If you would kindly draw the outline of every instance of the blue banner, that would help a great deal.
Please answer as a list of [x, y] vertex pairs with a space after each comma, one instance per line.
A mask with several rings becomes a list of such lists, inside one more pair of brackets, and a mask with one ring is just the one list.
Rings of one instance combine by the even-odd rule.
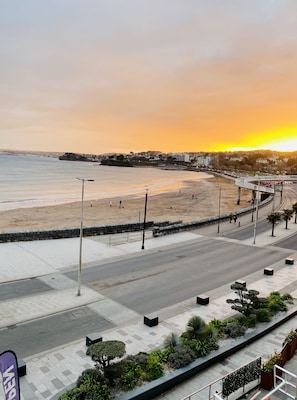
[[20, 392], [18, 372], [18, 368], [16, 354], [12, 351], [5, 351], [0, 356], [0, 377], [1, 377], [0, 381], [2, 382], [4, 397], [5, 400], [20, 400]]

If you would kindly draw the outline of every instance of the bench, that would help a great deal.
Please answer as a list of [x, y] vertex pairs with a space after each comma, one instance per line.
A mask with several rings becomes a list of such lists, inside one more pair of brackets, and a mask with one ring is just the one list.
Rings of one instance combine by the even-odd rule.
[[144, 324], [150, 327], [152, 327], [158, 325], [158, 316], [152, 315], [148, 315], [144, 316]]
[[95, 332], [91, 333], [86, 336], [86, 346], [89, 346], [96, 343], [101, 342], [102, 342], [103, 338], [102, 337], [99, 333]]
[[285, 264], [292, 265], [294, 264], [294, 259], [290, 258], [286, 258], [285, 260]]
[[18, 371], [18, 376], [21, 377], [26, 375], [26, 364], [24, 360], [19, 358], [17, 359]]
[[201, 305], [205, 305], [209, 304], [209, 296], [203, 294], [196, 297], [196, 303]]
[[273, 275], [274, 271], [273, 268], [265, 268], [264, 271], [264, 275]]

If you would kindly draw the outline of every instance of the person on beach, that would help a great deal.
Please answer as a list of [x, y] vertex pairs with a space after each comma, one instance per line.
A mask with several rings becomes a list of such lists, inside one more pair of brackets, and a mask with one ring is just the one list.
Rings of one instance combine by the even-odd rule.
[[122, 201], [120, 199], [119, 204], [119, 208], [122, 208]]

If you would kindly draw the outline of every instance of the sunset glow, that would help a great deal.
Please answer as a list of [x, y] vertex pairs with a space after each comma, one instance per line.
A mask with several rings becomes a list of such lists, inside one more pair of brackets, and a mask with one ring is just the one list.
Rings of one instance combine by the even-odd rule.
[[282, 151], [297, 151], [297, 43], [296, 39], [297, 11], [297, 0], [259, 0], [255, 3], [248, 0], [197, 1], [164, 0], [160, 3], [147, 0], [115, 1], [90, 0], [87, 8], [82, 0], [37, 2], [33, 0], [22, 2], [9, 2], [1, 0], [0, 33], [5, 40], [0, 41], [1, 68], [0, 81], [0, 149], [9, 149], [91, 153], [99, 154], [113, 152], [124, 153], [157, 150], [165, 152], [187, 152], [268, 149]]

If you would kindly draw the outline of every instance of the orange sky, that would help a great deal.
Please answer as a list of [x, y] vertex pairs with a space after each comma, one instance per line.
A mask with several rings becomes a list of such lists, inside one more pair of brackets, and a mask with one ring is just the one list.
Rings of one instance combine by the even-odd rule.
[[282, 151], [297, 150], [297, 0], [291, 0], [176, 0], [67, 0], [53, 0], [40, 2], [33, 0], [8, 2], [1, 0], [0, 33], [2, 39], [0, 43], [0, 149], [59, 151], [94, 153], [158, 150], [165, 152], [243, 150], [264, 148]]

